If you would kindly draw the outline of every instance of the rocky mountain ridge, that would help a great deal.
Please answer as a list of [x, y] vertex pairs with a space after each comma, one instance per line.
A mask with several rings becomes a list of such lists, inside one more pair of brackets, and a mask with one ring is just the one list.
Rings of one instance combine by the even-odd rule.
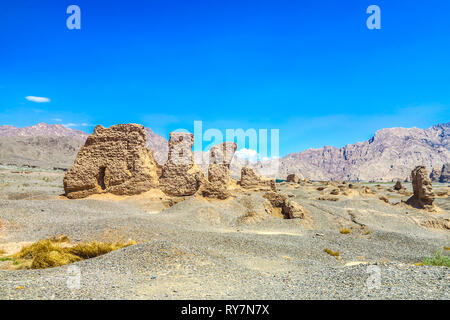
[[342, 180], [383, 181], [402, 180], [408, 178], [412, 169], [419, 165], [425, 165], [430, 172], [434, 169], [441, 171], [444, 164], [450, 163], [450, 123], [435, 125], [428, 129], [412, 128], [388, 128], [377, 131], [373, 137], [366, 141], [347, 145], [341, 148], [328, 146], [318, 149], [311, 149], [298, 153], [292, 153], [281, 159], [279, 175], [284, 177], [289, 173], [294, 173], [302, 177], [306, 177], [317, 180]]
[[[412, 168], [418, 165], [424, 165], [438, 180], [444, 165], [450, 163], [450, 123], [435, 125], [428, 129], [412, 128], [388, 128], [377, 131], [373, 137], [366, 141], [347, 145], [341, 148], [327, 146], [317, 149], [310, 149], [297, 153], [292, 153], [280, 159], [261, 162], [252, 162], [236, 157], [231, 164], [231, 172], [234, 177], [240, 177], [240, 169], [244, 166], [249, 166], [262, 174], [283, 179], [289, 174], [294, 173], [300, 177], [316, 180], [388, 181], [409, 179]], [[55, 167], [70, 168], [77, 153], [89, 134], [82, 131], [70, 129], [63, 126], [41, 123], [34, 126], [22, 128], [18, 128], [11, 126], [0, 126], [0, 163], [7, 164], [25, 164], [43, 167]], [[161, 164], [166, 163], [168, 151], [168, 141], [163, 137], [153, 132], [150, 128], [146, 128], [147, 138], [147, 146], [154, 150], [155, 159]], [[279, 168], [277, 174], [267, 174], [267, 170], [270, 166]], [[206, 163], [199, 166], [205, 169], [209, 165]]]

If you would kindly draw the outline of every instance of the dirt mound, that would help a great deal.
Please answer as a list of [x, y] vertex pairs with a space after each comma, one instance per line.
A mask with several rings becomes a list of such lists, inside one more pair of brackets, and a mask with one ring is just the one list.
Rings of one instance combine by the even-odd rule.
[[309, 212], [302, 206], [296, 202], [290, 199], [286, 196], [276, 192], [270, 192], [264, 193], [263, 197], [267, 199], [271, 204], [275, 208], [281, 209], [281, 213], [285, 219], [293, 219], [297, 218], [302, 219], [309, 218]]
[[252, 168], [248, 167], [243, 167], [241, 171], [241, 177], [240, 184], [243, 188], [252, 189], [256, 188], [263, 189], [271, 189], [276, 192], [275, 180], [262, 177], [260, 175], [256, 174]]

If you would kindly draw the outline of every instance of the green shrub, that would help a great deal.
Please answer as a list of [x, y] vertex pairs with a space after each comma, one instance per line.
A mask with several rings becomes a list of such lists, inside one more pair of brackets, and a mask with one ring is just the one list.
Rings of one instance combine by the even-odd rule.
[[441, 266], [450, 267], [450, 257], [445, 255], [443, 255], [442, 251], [438, 251], [433, 257], [429, 258], [425, 258], [422, 263], [423, 265], [436, 266]]

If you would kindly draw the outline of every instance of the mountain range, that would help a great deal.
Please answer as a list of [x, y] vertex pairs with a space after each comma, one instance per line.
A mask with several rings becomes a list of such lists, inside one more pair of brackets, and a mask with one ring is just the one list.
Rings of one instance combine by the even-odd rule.
[[[444, 164], [450, 163], [450, 122], [433, 126], [427, 129], [413, 128], [388, 128], [377, 131], [373, 137], [366, 141], [347, 145], [340, 148], [326, 146], [319, 149], [310, 149], [297, 153], [292, 153], [280, 159], [261, 162], [250, 162], [244, 159], [235, 157], [232, 163], [232, 175], [239, 178], [241, 166], [250, 166], [260, 173], [264, 174], [270, 166], [278, 165], [278, 173], [270, 175], [279, 178], [284, 178], [291, 173], [295, 173], [301, 178], [309, 178], [314, 180], [391, 181], [398, 179], [404, 180], [408, 178], [412, 169], [418, 165], [425, 165], [430, 172], [434, 171], [435, 175], [440, 172]], [[82, 131], [70, 129], [61, 125], [54, 125], [41, 123], [35, 126], [20, 128], [9, 126], [0, 126], [0, 163], [4, 164], [25, 165], [47, 168], [69, 168], [72, 164], [80, 147], [84, 144], [88, 134]], [[155, 159], [162, 165], [167, 159], [168, 143], [164, 137], [153, 132], [150, 128], [146, 128], [148, 147], [154, 150]], [[202, 164], [201, 168], [206, 169], [208, 164]]]

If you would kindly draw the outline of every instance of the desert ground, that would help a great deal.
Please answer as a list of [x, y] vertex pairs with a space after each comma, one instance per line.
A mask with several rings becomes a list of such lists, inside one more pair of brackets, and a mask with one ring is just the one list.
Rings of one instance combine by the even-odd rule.
[[[0, 299], [450, 299], [450, 268], [420, 265], [421, 261], [441, 250], [447, 255], [450, 244], [450, 206], [448, 184], [432, 183], [436, 196], [434, 212], [413, 208], [402, 202], [410, 196], [392, 190], [394, 183], [362, 183], [324, 182], [277, 183], [278, 191], [303, 206], [309, 213], [306, 219], [286, 219], [275, 209], [268, 213], [263, 191], [250, 192], [236, 187], [232, 192], [232, 197], [226, 200], [207, 199], [197, 195], [183, 198], [170, 198], [157, 189], [136, 196], [94, 195], [84, 199], [70, 200], [64, 197], [63, 171], [1, 166], [0, 174], [0, 257], [12, 254], [31, 242], [66, 234], [73, 242], [94, 241], [123, 241], [134, 240], [138, 243], [98, 257], [55, 268], [22, 270], [15, 270], [11, 261], [0, 261]], [[76, 288], [68, 286], [75, 265], [80, 272], [80, 286]], [[330, 255], [325, 249], [335, 252], [336, 256]], [[378, 270], [380, 282], [375, 281]], [[403, 183], [410, 191], [411, 184]]]

